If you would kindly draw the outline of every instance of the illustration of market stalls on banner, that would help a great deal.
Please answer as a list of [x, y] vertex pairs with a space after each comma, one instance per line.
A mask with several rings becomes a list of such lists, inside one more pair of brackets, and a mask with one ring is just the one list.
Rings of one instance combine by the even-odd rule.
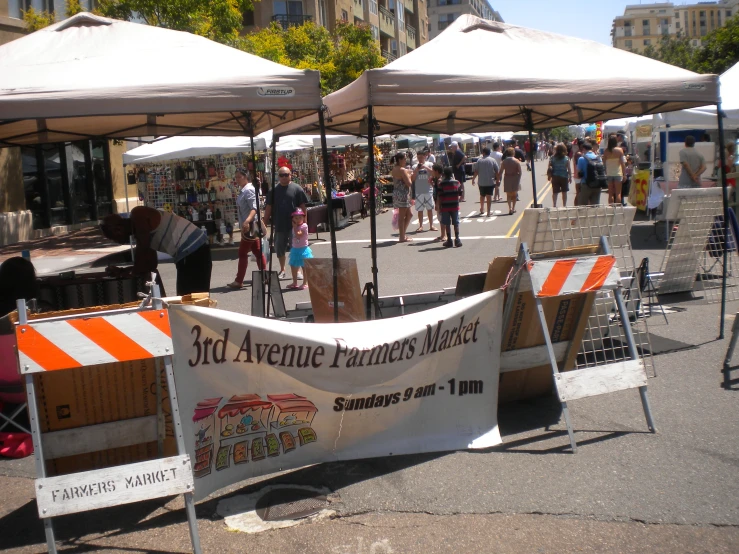
[[296, 449], [297, 443], [301, 446], [317, 441], [317, 435], [311, 426], [317, 410], [316, 406], [307, 398], [294, 394], [267, 395], [267, 401], [256, 394], [233, 395], [219, 410], [223, 397], [206, 399], [198, 403], [194, 412], [193, 421], [196, 425], [195, 446], [196, 460], [194, 470], [194, 478], [201, 478], [211, 474], [214, 459], [215, 435], [218, 440], [215, 462], [215, 468], [218, 472], [231, 466], [245, 463], [250, 460], [254, 462], [288, 453]]

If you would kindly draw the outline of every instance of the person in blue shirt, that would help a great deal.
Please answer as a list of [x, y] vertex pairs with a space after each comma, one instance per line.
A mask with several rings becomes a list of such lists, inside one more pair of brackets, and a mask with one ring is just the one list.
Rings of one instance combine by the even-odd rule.
[[599, 158], [592, 150], [592, 144], [587, 141], [582, 144], [583, 156], [580, 157], [577, 163], [578, 176], [580, 177], [580, 188], [578, 194], [578, 205], [582, 206], [587, 205], [596, 205], [600, 203], [601, 188], [598, 186], [592, 187], [587, 184], [587, 174], [588, 160], [595, 160]]

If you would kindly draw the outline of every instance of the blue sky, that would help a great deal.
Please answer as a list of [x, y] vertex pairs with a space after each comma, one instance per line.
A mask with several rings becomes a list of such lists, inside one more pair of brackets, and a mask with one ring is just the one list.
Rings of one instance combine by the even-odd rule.
[[622, 15], [626, 4], [640, 4], [639, 0], [522, 0], [489, 0], [490, 5], [499, 12], [506, 23], [528, 27], [595, 41], [610, 45], [610, 34], [613, 18], [618, 15]]

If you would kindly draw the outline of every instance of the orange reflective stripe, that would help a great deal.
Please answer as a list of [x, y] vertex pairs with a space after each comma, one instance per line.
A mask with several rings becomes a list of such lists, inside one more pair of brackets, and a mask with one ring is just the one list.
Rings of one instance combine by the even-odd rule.
[[16, 332], [17, 340], [18, 350], [47, 371], [80, 367], [82, 365], [30, 326], [20, 326]]
[[142, 312], [139, 315], [148, 321], [166, 335], [166, 336], [171, 337], [171, 333], [168, 315], [168, 311], [164, 309], [162, 310], [158, 310]]
[[587, 292], [601, 289], [615, 263], [615, 257], [611, 256], [600, 256], [594, 265], [588, 277], [581, 288], [581, 292]]
[[97, 345], [119, 361], [124, 361], [140, 359], [144, 359], [152, 357], [151, 353], [147, 351], [131, 339], [102, 317], [87, 319], [73, 319], [66, 322], [88, 338]]
[[534, 291], [537, 296], [557, 296], [560, 292], [571, 272], [577, 260], [575, 259], [568, 259], [566, 260], [560, 260], [554, 263], [551, 270], [540, 291]]

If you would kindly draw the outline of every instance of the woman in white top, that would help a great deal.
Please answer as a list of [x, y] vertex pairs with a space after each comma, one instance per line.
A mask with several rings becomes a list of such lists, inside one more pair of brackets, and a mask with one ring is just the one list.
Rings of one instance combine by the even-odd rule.
[[618, 140], [616, 134], [611, 134], [608, 138], [607, 147], [602, 157], [604, 163], [608, 185], [608, 204], [621, 204], [621, 197], [622, 187], [626, 177], [625, 156], [622, 148], [617, 146]]

